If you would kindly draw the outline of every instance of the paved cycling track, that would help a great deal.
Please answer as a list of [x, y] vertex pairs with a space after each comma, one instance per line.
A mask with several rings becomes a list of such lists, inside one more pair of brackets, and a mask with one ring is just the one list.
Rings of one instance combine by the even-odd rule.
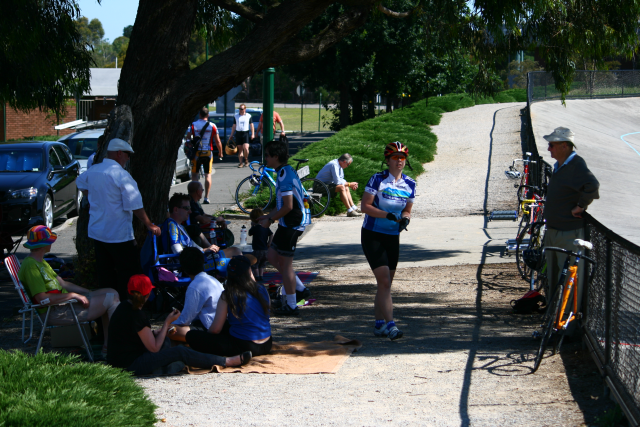
[[574, 131], [577, 153], [585, 159], [590, 169], [600, 182], [600, 199], [593, 202], [589, 209], [589, 213], [611, 230], [634, 243], [640, 245], [640, 227], [638, 227], [638, 212], [640, 208], [640, 179], [638, 175], [640, 168], [640, 98], [622, 98], [624, 99], [568, 100], [565, 107], [558, 101], [539, 102], [531, 105], [531, 118], [538, 151], [549, 164], [556, 162], [549, 155], [547, 141], [543, 139], [543, 135], [550, 134], [558, 126], [567, 127]]

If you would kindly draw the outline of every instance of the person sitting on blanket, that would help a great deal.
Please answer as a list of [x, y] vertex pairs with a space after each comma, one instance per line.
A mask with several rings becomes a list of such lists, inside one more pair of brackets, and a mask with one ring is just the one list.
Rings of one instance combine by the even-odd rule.
[[237, 354], [239, 352], [250, 351], [254, 357], [267, 354], [271, 351], [272, 343], [271, 330], [269, 317], [270, 301], [266, 288], [256, 283], [251, 272], [251, 262], [246, 256], [235, 256], [230, 261], [227, 268], [228, 276], [224, 291], [219, 299], [214, 320], [207, 332], [194, 330], [189, 331], [186, 336], [186, 340], [190, 347], [201, 352], [225, 355]]
[[170, 216], [164, 222], [161, 227], [162, 232], [161, 237], [163, 250], [165, 254], [180, 254], [185, 247], [194, 247], [206, 252], [213, 252], [215, 258], [230, 258], [234, 256], [243, 254], [239, 248], [232, 247], [221, 250], [217, 245], [212, 245], [203, 248], [194, 242], [181, 224], [187, 220], [191, 211], [189, 196], [183, 193], [176, 193], [169, 199], [169, 212]]
[[[101, 317], [104, 330], [105, 344], [102, 349], [103, 355], [107, 353], [107, 345], [109, 321], [120, 302], [117, 290], [109, 288], [99, 289], [92, 291], [64, 280], [58, 275], [44, 259], [44, 255], [51, 250], [51, 246], [57, 240], [57, 235], [44, 225], [38, 225], [28, 230], [27, 241], [23, 246], [31, 251], [22, 263], [18, 275], [19, 279], [24, 285], [33, 302], [37, 304], [55, 304], [74, 299], [78, 302], [72, 304], [79, 322], [87, 322]], [[49, 311], [48, 324], [61, 326], [75, 324], [71, 307], [67, 304], [60, 306], [53, 306]], [[47, 309], [38, 309], [39, 314], [44, 314]]]
[[186, 247], [180, 254], [179, 259], [183, 274], [188, 276], [191, 280], [186, 292], [184, 308], [179, 318], [172, 323], [176, 327], [176, 331], [169, 337], [175, 341], [185, 341], [186, 334], [190, 331], [192, 324], [203, 326], [205, 330], [209, 329], [214, 320], [219, 299], [224, 289], [221, 283], [216, 279], [204, 272], [204, 256], [202, 252], [196, 248]]
[[167, 335], [171, 323], [180, 317], [181, 313], [177, 310], [172, 311], [165, 320], [161, 329], [153, 332], [146, 312], [141, 309], [148, 299], [151, 291], [154, 287], [147, 276], [141, 274], [132, 276], [128, 283], [129, 299], [121, 304], [114, 312], [109, 328], [109, 352], [107, 356], [107, 362], [114, 367], [122, 368], [137, 375], [160, 374], [170, 374], [179, 372], [187, 365], [197, 368], [210, 369], [214, 366], [241, 366], [249, 362], [252, 356], [249, 351], [229, 357], [223, 357], [211, 354], [205, 354], [183, 346], [172, 347]]

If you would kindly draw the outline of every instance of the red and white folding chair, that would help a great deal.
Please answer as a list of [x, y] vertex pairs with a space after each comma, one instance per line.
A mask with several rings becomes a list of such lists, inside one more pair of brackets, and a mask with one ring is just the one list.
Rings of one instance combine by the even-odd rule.
[[[55, 304], [49, 304], [45, 305], [33, 303], [27, 293], [18, 276], [20, 265], [19, 261], [15, 255], [8, 255], [4, 261], [5, 265], [11, 277], [21, 299], [23, 306], [19, 311], [22, 315], [22, 339], [25, 344], [32, 338], [33, 331], [34, 313], [39, 308], [47, 308], [44, 323], [37, 312], [35, 316], [41, 323], [42, 327], [36, 351], [36, 355], [41, 347], [43, 337], [46, 329], [56, 327], [55, 325], [47, 326], [50, 311], [52, 306], [60, 306], [69, 304], [76, 324], [83, 342], [86, 349], [88, 358], [92, 362], [94, 361], [92, 349], [87, 336], [78, 319], [73, 304], [78, 301], [74, 299]], [[30, 312], [30, 331], [28, 339], [25, 341], [26, 314]]]

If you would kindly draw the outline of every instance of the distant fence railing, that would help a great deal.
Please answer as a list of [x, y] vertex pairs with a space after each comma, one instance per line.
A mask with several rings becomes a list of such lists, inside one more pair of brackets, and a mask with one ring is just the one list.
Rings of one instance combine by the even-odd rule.
[[[585, 291], [583, 328], [587, 345], [610, 391], [623, 410], [631, 426], [638, 426], [640, 422], [640, 246], [628, 241], [603, 225], [591, 215], [585, 213], [585, 237], [595, 246], [589, 255], [598, 262], [594, 278]], [[523, 148], [539, 159], [532, 171], [531, 180], [535, 185], [540, 185], [544, 173], [551, 173], [551, 166], [540, 157], [531, 124], [529, 105], [523, 112]], [[549, 73], [533, 72], [528, 74], [528, 103], [545, 100], [539, 96], [541, 87], [552, 87], [555, 92], [554, 82]], [[594, 81], [626, 81], [624, 96], [630, 95], [631, 83], [635, 78], [638, 82], [635, 96], [640, 96], [640, 71], [619, 72], [608, 72], [618, 80], [601, 78], [604, 72], [581, 72], [580, 78], [588, 78], [590, 73], [597, 76]], [[592, 97], [623, 97], [622, 87], [616, 96], [613, 83], [606, 87], [603, 82], [598, 88], [599, 94]], [[557, 92], [550, 97], [547, 90], [547, 99], [559, 99]], [[588, 98], [575, 92], [571, 98]]]
[[[575, 71], [575, 77], [565, 99], [581, 99], [614, 98], [640, 96], [640, 70], [613, 70], [611, 71]], [[527, 83], [528, 91], [528, 104], [541, 101], [561, 99], [561, 93], [556, 89], [554, 79], [551, 73], [540, 71], [528, 73]]]

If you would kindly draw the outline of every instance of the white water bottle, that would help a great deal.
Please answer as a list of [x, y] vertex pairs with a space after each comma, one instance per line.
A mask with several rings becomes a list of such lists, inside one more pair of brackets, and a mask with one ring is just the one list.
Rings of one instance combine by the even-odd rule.
[[247, 230], [244, 224], [241, 228], [240, 239], [240, 244], [241, 246], [245, 246], [247, 242]]

